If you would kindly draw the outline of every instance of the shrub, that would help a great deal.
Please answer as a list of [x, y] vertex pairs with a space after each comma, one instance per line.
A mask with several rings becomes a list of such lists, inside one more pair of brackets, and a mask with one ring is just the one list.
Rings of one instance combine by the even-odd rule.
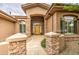
[[44, 48], [46, 48], [46, 39], [44, 38], [41, 42], [41, 46]]

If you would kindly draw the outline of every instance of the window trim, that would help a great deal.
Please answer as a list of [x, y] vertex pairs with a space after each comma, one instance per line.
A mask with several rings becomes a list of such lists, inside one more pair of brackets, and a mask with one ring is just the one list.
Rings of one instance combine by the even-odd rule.
[[[26, 23], [24, 20], [19, 20], [19, 32], [22, 33], [26, 33]], [[21, 21], [24, 21], [25, 23], [25, 24], [21, 23]]]
[[[73, 21], [72, 19], [73, 22], [78, 19], [77, 18], [76, 16], [68, 15], [64, 15], [61, 20], [61, 21], [64, 20], [65, 21], [64, 17], [71, 16], [69, 17], [74, 17]], [[61, 33], [66, 34], [75, 34], [74, 30], [76, 29], [74, 27], [73, 29], [73, 33], [67, 33], [69, 32], [65, 33], [63, 30], [63, 27], [61, 27]], [[74, 24], [73, 28], [75, 25], [75, 23], [72, 24]], [[61, 24], [61, 26], [62, 26], [62, 25]]]

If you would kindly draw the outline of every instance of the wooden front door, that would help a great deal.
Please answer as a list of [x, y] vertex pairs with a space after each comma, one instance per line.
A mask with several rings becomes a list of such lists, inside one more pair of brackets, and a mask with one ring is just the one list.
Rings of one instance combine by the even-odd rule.
[[31, 34], [34, 35], [40, 35], [44, 34], [44, 18], [41, 16], [35, 16], [31, 17]]
[[33, 34], [39, 34], [37, 35], [41, 34], [41, 29], [42, 31], [41, 24], [37, 23], [33, 25]]

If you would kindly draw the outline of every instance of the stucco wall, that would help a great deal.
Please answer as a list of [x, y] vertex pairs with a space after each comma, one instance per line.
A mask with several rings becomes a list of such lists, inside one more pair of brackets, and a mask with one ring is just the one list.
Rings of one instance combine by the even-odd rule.
[[46, 26], [47, 21], [45, 20], [44, 20], [44, 33], [48, 32], [47, 31], [47, 24]]
[[34, 7], [26, 10], [27, 17], [26, 26], [27, 34], [30, 35], [31, 35], [31, 16], [44, 16], [45, 15], [47, 10], [38, 6], [39, 7]]
[[46, 21], [46, 30], [47, 28], [46, 32], [52, 32], [50, 31], [56, 32], [57, 24], [57, 12], [55, 13], [49, 17]]
[[52, 15], [53, 17], [53, 32], [58, 32], [56, 31], [57, 29], [57, 12], [56, 12]]
[[4, 19], [0, 18], [0, 40], [5, 40], [5, 38], [10, 36], [10, 35], [14, 34], [14, 28], [15, 30], [14, 26], [15, 28], [15, 24]]
[[26, 10], [27, 15], [31, 15], [38, 14], [45, 15], [45, 14], [47, 10], [39, 7], [36, 7], [32, 8]]
[[[26, 23], [26, 27], [27, 27], [27, 21], [28, 23], [27, 19], [19, 18], [20, 19], [16, 19], [18, 20], [15, 24], [15, 33], [19, 33], [20, 31], [20, 26], [19, 23], [20, 25], [19, 21], [24, 20]], [[26, 34], [27, 32], [27, 30], [28, 28], [26, 28]]]
[[18, 20], [15, 24], [15, 32], [18, 33], [19, 31], [19, 22]]
[[[72, 16], [70, 15], [77, 16], [77, 19], [79, 19], [79, 13], [74, 13], [76, 12], [72, 13], [74, 12], [56, 12], [48, 18], [46, 22], [47, 22], [47, 26], [48, 32], [50, 32], [52, 27], [53, 27], [52, 31], [54, 32], [61, 33], [61, 29], [60, 22], [61, 18], [65, 15], [69, 15]], [[54, 25], [51, 25], [51, 21], [52, 23]], [[79, 30], [77, 31], [78, 33], [79, 31]], [[78, 27], [77, 29], [79, 29]], [[52, 17], [52, 18], [51, 19], [51, 17]]]
[[52, 30], [52, 15], [48, 20], [47, 18], [46, 27], [47, 32], [51, 32]]
[[58, 25], [56, 25], [57, 29], [56, 27], [57, 30], [55, 31], [60, 33], [61, 32], [60, 28], [61, 29], [60, 25], [60, 21], [63, 16], [65, 15], [69, 15], [72, 16], [70, 15], [77, 16], [78, 18], [76, 19], [79, 19], [79, 15], [79, 13], [74, 13], [76, 12], [72, 13], [74, 12], [57, 12], [57, 17], [56, 15], [57, 20], [56, 24]]

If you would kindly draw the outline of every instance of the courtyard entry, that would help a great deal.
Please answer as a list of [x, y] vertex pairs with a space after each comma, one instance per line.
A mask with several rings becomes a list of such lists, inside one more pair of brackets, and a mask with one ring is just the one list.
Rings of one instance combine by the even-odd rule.
[[44, 34], [44, 18], [41, 16], [35, 16], [31, 17], [31, 31], [32, 35], [40, 35]]
[[42, 48], [40, 44], [41, 42], [44, 38], [44, 36], [42, 35], [33, 35], [26, 40], [28, 40], [26, 44], [27, 48], [27, 55], [47, 55], [47, 54], [44, 48]]

